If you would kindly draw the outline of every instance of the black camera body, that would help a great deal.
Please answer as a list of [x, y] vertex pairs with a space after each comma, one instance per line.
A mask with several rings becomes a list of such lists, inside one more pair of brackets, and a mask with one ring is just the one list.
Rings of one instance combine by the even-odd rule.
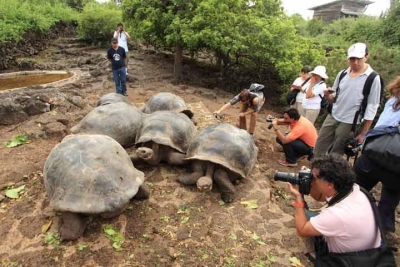
[[277, 181], [281, 181], [288, 182], [295, 185], [299, 185], [299, 191], [302, 195], [306, 195], [310, 194], [312, 177], [312, 173], [311, 170], [307, 169], [308, 170], [301, 170], [297, 173], [293, 173], [281, 172], [275, 171], [274, 176], [274, 180]]
[[274, 116], [270, 115], [266, 118], [266, 122], [272, 123], [268, 126], [268, 129], [271, 129], [273, 126], [272, 121], [276, 118]]
[[347, 139], [345, 144], [345, 148], [344, 152], [346, 156], [351, 157], [356, 156], [362, 149], [362, 143], [359, 143], [357, 139], [353, 138], [348, 138], [350, 139]]

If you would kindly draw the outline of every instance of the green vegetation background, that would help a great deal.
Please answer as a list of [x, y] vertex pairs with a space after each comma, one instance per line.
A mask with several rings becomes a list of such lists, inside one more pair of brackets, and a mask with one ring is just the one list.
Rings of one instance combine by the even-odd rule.
[[208, 0], [124, 0], [120, 7], [112, 1], [100, 4], [93, 0], [0, 0], [0, 44], [22, 42], [26, 32], [47, 33], [59, 22], [67, 22], [78, 23], [77, 31], [80, 38], [92, 44], [107, 44], [118, 22], [122, 21], [127, 29], [136, 41], [145, 41], [159, 48], [174, 51], [180, 47], [194, 58], [201, 53], [208, 53], [214, 56], [210, 64], [221, 71], [223, 75], [243, 76], [243, 83], [275, 81], [279, 85], [278, 92], [285, 93], [303, 65], [314, 67], [318, 65], [326, 65], [329, 77], [328, 84], [333, 84], [336, 74], [347, 65], [345, 52], [348, 46], [355, 42], [367, 42], [371, 55], [369, 62], [381, 75], [387, 83], [400, 74], [400, 1], [396, 1], [389, 11], [383, 14], [378, 18], [365, 16], [357, 19], [344, 18], [327, 24], [320, 20], [305, 20], [299, 15], [287, 16], [282, 10], [282, 6], [279, 0], [254, 0], [250, 6], [248, 0], [226, 0], [222, 1]]

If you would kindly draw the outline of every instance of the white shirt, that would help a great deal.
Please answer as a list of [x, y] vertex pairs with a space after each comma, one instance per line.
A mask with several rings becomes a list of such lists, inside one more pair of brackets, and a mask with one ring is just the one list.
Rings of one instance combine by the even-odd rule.
[[[314, 95], [315, 96], [307, 99], [305, 96], [305, 92], [304, 94], [304, 98], [302, 104], [303, 109], [309, 109], [316, 110], [320, 110], [320, 105], [321, 99], [320, 94], [323, 98], [324, 94], [324, 90], [326, 89], [326, 85], [325, 82], [321, 81], [317, 83], [316, 83], [312, 89], [312, 92]], [[308, 89], [309, 85], [309, 83], [307, 83], [307, 88], [305, 91]]]
[[[119, 46], [124, 48], [126, 53], [127, 51], [128, 53], [127, 37], [125, 33], [123, 32], [122, 32], [119, 37], [118, 40], [118, 44]], [[114, 33], [114, 38], [117, 38], [118, 34], [118, 33], [116, 30]]]
[[[302, 77], [297, 77], [299, 78], [296, 78], [294, 82], [292, 84], [297, 86], [301, 86], [305, 80], [302, 79]], [[304, 93], [300, 90], [298, 94], [297, 93], [296, 102], [300, 102], [300, 103], [302, 102], [304, 97]]]
[[314, 217], [310, 218], [310, 222], [314, 228], [324, 236], [330, 252], [340, 253], [361, 251], [364, 250], [379, 247], [381, 242], [381, 238], [375, 219], [370, 202], [364, 193], [360, 190], [359, 185], [354, 184], [352, 192], [345, 198], [343, 200], [332, 206], [322, 210], [320, 214]]

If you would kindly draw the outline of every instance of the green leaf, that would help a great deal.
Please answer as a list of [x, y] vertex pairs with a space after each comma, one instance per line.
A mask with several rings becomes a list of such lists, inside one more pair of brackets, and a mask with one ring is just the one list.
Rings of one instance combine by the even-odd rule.
[[81, 251], [85, 249], [86, 247], [87, 249], [87, 245], [85, 244], [78, 244], [77, 246], [77, 250]]
[[247, 206], [247, 208], [253, 209], [257, 209], [258, 207], [258, 201], [259, 200], [255, 199], [253, 200], [243, 201], [239, 203]]
[[6, 196], [10, 198], [15, 199], [19, 198], [19, 192], [23, 190], [25, 187], [25, 185], [24, 185], [20, 186], [21, 187], [6, 190]]
[[218, 202], [220, 206], [222, 206], [226, 204], [221, 198]]
[[107, 238], [114, 242], [113, 245], [112, 245], [115, 250], [119, 252], [119, 251], [123, 251], [122, 247], [121, 246], [124, 241], [124, 237], [122, 235], [119, 231], [119, 230], [108, 224], [103, 226], [103, 230]]
[[45, 243], [54, 247], [58, 247], [60, 244], [60, 237], [59, 233], [55, 233], [49, 232], [45, 234], [44, 239]]
[[5, 146], [9, 148], [10, 148], [25, 144], [30, 143], [30, 140], [28, 140], [28, 135], [26, 134], [22, 134], [24, 135], [17, 135], [12, 138], [11, 141], [9, 141], [5, 142]]
[[184, 216], [186, 217], [182, 217], [181, 222], [182, 223], [184, 224], [188, 222], [190, 218], [189, 216]]
[[231, 234], [230, 236], [232, 238], [230, 239], [237, 240], [237, 238], [236, 234], [232, 233]]
[[298, 258], [294, 257], [290, 257], [289, 260], [290, 264], [291, 262], [290, 266], [297, 267], [304, 267], [304, 265], [302, 264]]

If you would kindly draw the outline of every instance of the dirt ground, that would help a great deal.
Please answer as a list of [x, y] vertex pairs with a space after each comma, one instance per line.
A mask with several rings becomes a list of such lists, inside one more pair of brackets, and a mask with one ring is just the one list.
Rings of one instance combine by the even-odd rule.
[[[294, 172], [301, 168], [286, 168], [277, 164], [277, 160], [282, 158], [283, 154], [275, 149], [275, 134], [267, 129], [268, 123], [264, 121], [268, 114], [279, 115], [270, 108], [272, 103], [268, 103], [260, 112], [255, 137], [259, 150], [258, 161], [250, 177], [236, 186], [237, 196], [232, 204], [221, 204], [218, 188], [206, 193], [199, 193], [195, 187], [183, 186], [176, 181], [177, 177], [186, 170], [182, 167], [173, 167], [163, 164], [156, 167], [145, 165], [135, 166], [146, 174], [146, 183], [151, 189], [151, 197], [144, 201], [132, 200], [127, 209], [120, 215], [112, 219], [92, 218], [83, 236], [79, 240], [59, 243], [57, 238], [59, 215], [52, 210], [46, 197], [42, 174], [43, 165], [52, 148], [63, 139], [63, 135], [41, 138], [31, 134], [37, 131], [39, 114], [22, 123], [10, 126], [0, 126], [0, 237], [0, 266], [194, 266], [290, 266], [290, 258], [295, 257], [305, 266], [312, 266], [303, 254], [311, 250], [308, 240], [298, 237], [294, 228], [292, 198], [282, 183], [271, 181], [274, 170]], [[219, 122], [211, 114], [234, 95], [216, 88], [208, 89], [199, 86], [173, 83], [171, 75], [173, 66], [169, 56], [151, 51], [138, 49], [130, 52], [128, 98], [134, 104], [139, 106], [155, 93], [163, 91], [171, 92], [183, 97], [196, 115], [200, 129], [208, 125]], [[116, 90], [109, 73], [96, 77], [84, 76], [79, 82], [81, 90], [89, 104], [94, 107], [99, 96]], [[71, 49], [86, 55], [106, 54], [104, 50], [81, 48], [68, 39], [60, 39], [46, 51], [39, 54], [40, 62], [69, 65], [78, 59], [76, 53], [63, 53], [61, 58], [53, 59], [53, 54], [60, 49], [60, 45], [70, 43]], [[123, 235], [122, 251], [116, 251], [113, 247], [113, 242], [107, 238], [103, 230], [104, 225], [111, 225]], [[17, 134], [30, 133], [31, 142], [14, 148], [6, 148], [3, 144]], [[90, 110], [76, 110], [62, 114], [67, 117], [69, 130]], [[16, 186], [26, 185], [18, 199], [1, 198], [8, 185]], [[232, 107], [221, 120], [237, 124], [238, 107]], [[258, 207], [252, 210], [242, 202], [256, 199]], [[80, 68], [86, 72], [94, 66], [89, 62]], [[303, 160], [301, 165], [308, 165], [307, 161]], [[106, 62], [101, 68], [108, 68]]]

